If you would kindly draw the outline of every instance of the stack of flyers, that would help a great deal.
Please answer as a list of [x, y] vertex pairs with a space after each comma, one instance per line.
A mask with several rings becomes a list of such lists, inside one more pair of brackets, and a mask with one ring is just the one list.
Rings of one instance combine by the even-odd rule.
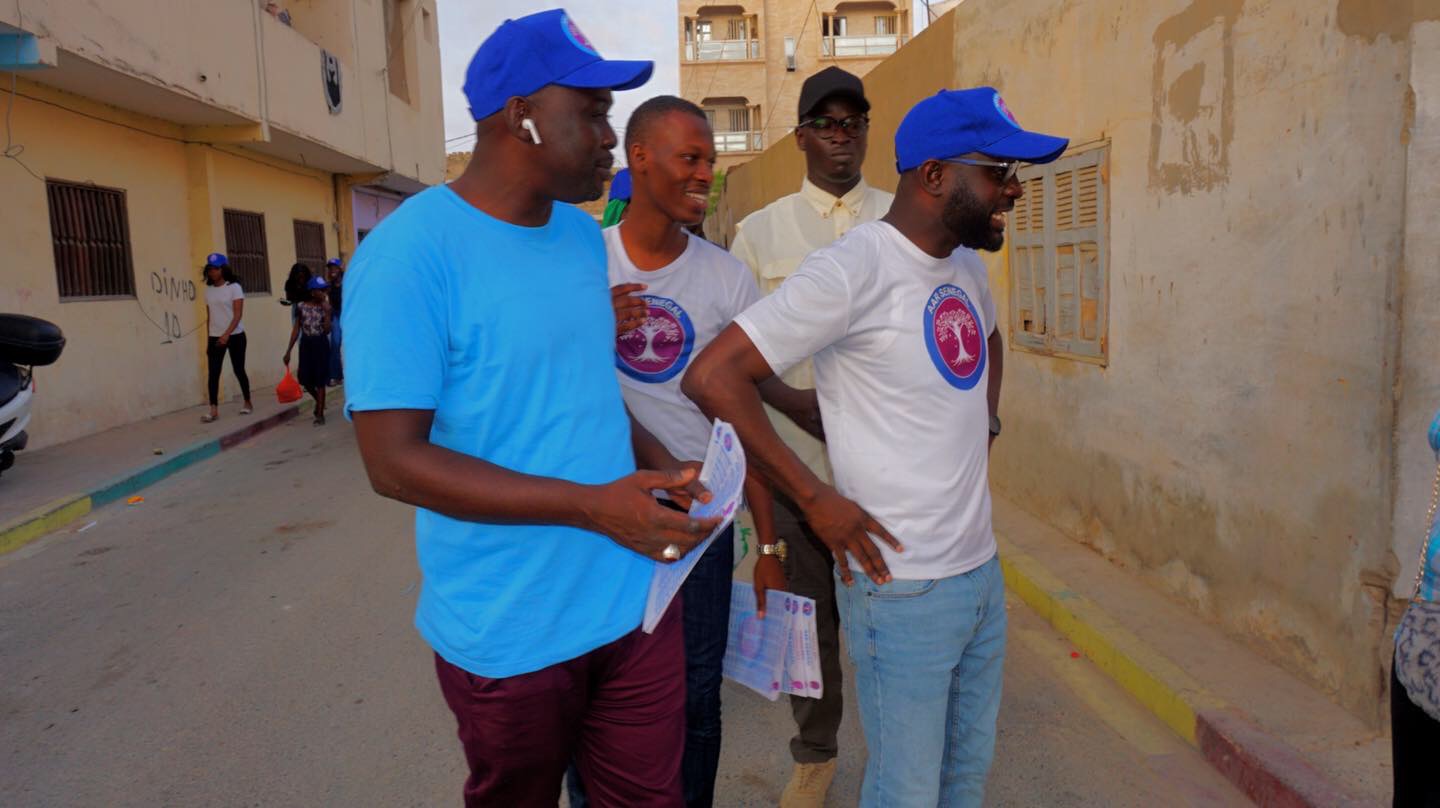
[[762, 620], [756, 614], [756, 602], [752, 584], [735, 580], [732, 584], [732, 598], [728, 642], [723, 664], [724, 675], [774, 701], [783, 693], [819, 699], [824, 694], [820, 669], [814, 600], [777, 590], [767, 592], [767, 616]]
[[681, 589], [685, 580], [719, 534], [732, 523], [742, 502], [746, 468], [744, 451], [732, 426], [718, 419], [713, 422], [711, 438], [699, 480], [714, 495], [709, 503], [694, 502], [688, 513], [697, 518], [720, 517], [721, 521], [705, 540], [676, 562], [668, 564], [657, 563], [649, 589], [642, 627], [646, 633], [652, 633]]

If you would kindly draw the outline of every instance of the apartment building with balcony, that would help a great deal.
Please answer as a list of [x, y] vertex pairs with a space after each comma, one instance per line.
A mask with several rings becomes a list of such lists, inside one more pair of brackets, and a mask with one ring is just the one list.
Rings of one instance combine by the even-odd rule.
[[[444, 164], [436, 0], [186, 0], [54, 0], [0, 6], [0, 71], [15, 71], [0, 84], [0, 102], [10, 123], [6, 159], [0, 159], [0, 193], [8, 204], [0, 223], [0, 309], [54, 320], [70, 341], [59, 364], [41, 370], [31, 446], [46, 445], [200, 403], [204, 398], [206, 318], [201, 267], [210, 251], [227, 252], [246, 293], [245, 320], [253, 394], [263, 397], [278, 379], [290, 325], [289, 309], [278, 304], [289, 269], [296, 261], [318, 267], [329, 257], [349, 257], [359, 239], [405, 197], [443, 179]], [[223, 396], [237, 392], [227, 371]]]
[[725, 168], [750, 159], [794, 129], [800, 84], [809, 76], [832, 64], [862, 76], [908, 41], [912, 25], [909, 0], [747, 0], [743, 3], [719, 3], [702, 0], [680, 0], [678, 27], [681, 95], [704, 108], [714, 128], [719, 167]]

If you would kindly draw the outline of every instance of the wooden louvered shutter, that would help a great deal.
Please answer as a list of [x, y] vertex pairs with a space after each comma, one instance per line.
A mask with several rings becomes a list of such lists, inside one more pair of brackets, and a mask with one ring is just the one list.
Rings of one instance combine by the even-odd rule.
[[1026, 190], [1011, 216], [1011, 335], [1014, 345], [1040, 352], [1105, 362], [1108, 306], [1108, 232], [1105, 207], [1107, 199], [1105, 180], [1108, 146], [1068, 156], [1048, 165], [1027, 167], [1019, 174]]

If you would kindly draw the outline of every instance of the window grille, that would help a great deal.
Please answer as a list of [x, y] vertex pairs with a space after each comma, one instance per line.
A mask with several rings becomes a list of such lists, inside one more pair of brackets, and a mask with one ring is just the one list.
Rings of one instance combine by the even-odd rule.
[[225, 209], [224, 222], [226, 242], [226, 252], [233, 270], [246, 294], [267, 293], [271, 291], [267, 244], [263, 214]]
[[59, 297], [62, 301], [114, 297], [135, 297], [135, 288], [132, 251], [130, 242], [125, 191], [56, 180], [46, 180], [47, 194]]

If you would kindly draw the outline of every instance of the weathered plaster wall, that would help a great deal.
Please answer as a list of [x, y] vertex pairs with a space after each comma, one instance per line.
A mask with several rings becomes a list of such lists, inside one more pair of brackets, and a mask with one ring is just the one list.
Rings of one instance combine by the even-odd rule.
[[1393, 592], [1404, 599], [1411, 596], [1433, 479], [1433, 457], [1424, 434], [1440, 403], [1440, 302], [1440, 21], [1416, 21], [1411, 32], [1411, 64], [1405, 126], [1398, 140], [1408, 151], [1405, 252], [1397, 290], [1400, 316], [1400, 370], [1397, 387], [1395, 545], [1401, 571]]
[[[60, 0], [21, 6], [23, 17], [11, 6], [0, 8], [0, 21], [37, 33], [61, 47], [60, 65], [66, 69], [74, 54], [125, 76], [176, 93], [176, 110], [181, 99], [196, 101], [251, 122], [269, 121], [278, 129], [330, 147], [342, 154], [432, 185], [444, 175], [443, 124], [441, 108], [437, 18], [434, 0], [415, 0], [405, 24], [405, 46], [411, 55], [408, 103], [390, 94], [386, 77], [386, 45], [381, 3], [362, 0], [337, 4], [302, 3], [298, 23], [292, 28], [257, 10], [252, 0], [206, 0], [166, 5], [161, 14], [149, 0]], [[329, 48], [342, 62], [342, 106], [339, 114], [331, 115], [322, 95], [320, 47]], [[81, 94], [124, 107], [113, 98], [140, 91], [111, 76], [98, 76], [106, 85]], [[220, 35], [200, 35], [196, 32], [224, 32]], [[181, 114], [199, 114], [192, 107]]]
[[[209, 251], [224, 251], [223, 209], [228, 208], [265, 213], [272, 294], [248, 294], [244, 320], [250, 343], [248, 366], [255, 395], [264, 396], [281, 375], [280, 357], [289, 334], [289, 312], [276, 303], [295, 253], [293, 220], [324, 222], [329, 251], [337, 250], [332, 176], [241, 152], [181, 142], [179, 128], [96, 104], [20, 80], [11, 120], [15, 142], [26, 147], [20, 159], [39, 176], [125, 190], [135, 279], [135, 298], [59, 302], [45, 184], [13, 161], [0, 159], [0, 196], [8, 201], [0, 221], [0, 243], [7, 246], [0, 291], [0, 311], [30, 314], [58, 323], [69, 340], [59, 364], [37, 370], [41, 392], [30, 427], [34, 449], [203, 402], [205, 311], [199, 266]], [[228, 371], [222, 380], [224, 396], [238, 392]]]
[[[11, 118], [15, 142], [26, 146], [21, 159], [39, 175], [126, 190], [136, 287], [135, 299], [59, 303], [45, 183], [28, 175], [14, 160], [0, 160], [0, 198], [5, 199], [0, 234], [4, 255], [0, 270], [0, 311], [28, 314], [58, 323], [65, 332], [68, 344], [58, 364], [36, 370], [39, 390], [29, 430], [33, 449], [176, 408], [174, 401], [197, 402], [195, 335], [174, 339], [198, 326], [204, 313], [195, 302], [202, 297], [197, 268], [191, 265], [185, 214], [187, 202], [184, 147], [178, 143], [91, 120], [23, 97], [16, 99]], [[21, 81], [20, 92], [41, 94]]]
[[[921, 85], [997, 86], [1026, 127], [1109, 145], [1109, 358], [1105, 367], [1009, 350], [1002, 407], [1007, 429], [993, 456], [992, 483], [999, 492], [1181, 599], [1327, 691], [1355, 714], [1377, 723], [1388, 647], [1387, 614], [1398, 568], [1392, 513], [1418, 523], [1416, 488], [1430, 479], [1411, 438], [1435, 406], [1434, 228], [1434, 162], [1435, 76], [1434, 4], [1231, 0], [1010, 0], [970, 0], [948, 17], [949, 55], [918, 56], [924, 37], [866, 77], [876, 109], [866, 176], [882, 187], [894, 176], [886, 141]], [[718, 230], [795, 186], [801, 169], [792, 144], [781, 144], [731, 175]], [[1009, 278], [1004, 254], [990, 258], [992, 286], [1008, 332]]]
[[61, 47], [88, 60], [153, 83], [249, 119], [258, 120], [260, 113], [260, 94], [256, 63], [256, 25], [252, 2], [190, 2], [166, 4], [161, 14], [152, 0], [53, 0], [39, 3], [7, 4], [0, 11], [0, 20], [54, 41]]

